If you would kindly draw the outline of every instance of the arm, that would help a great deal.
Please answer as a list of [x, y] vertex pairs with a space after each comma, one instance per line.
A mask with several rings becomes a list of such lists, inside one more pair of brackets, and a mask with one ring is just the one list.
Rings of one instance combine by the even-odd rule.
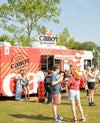
[[63, 79], [63, 77], [60, 77], [60, 79], [56, 81], [52, 81], [52, 85], [56, 85], [62, 81]]
[[71, 83], [69, 82], [71, 81], [68, 81], [67, 86], [69, 87]]
[[92, 78], [95, 78], [96, 76], [89, 73], [88, 76]]
[[62, 81], [61, 77], [60, 79], [56, 81], [52, 81], [52, 85], [55, 85], [61, 82]]
[[69, 78], [65, 78], [64, 81], [66, 83], [68, 83]]
[[22, 80], [23, 82], [27, 82], [22, 78], [18, 78], [19, 75], [17, 75], [15, 79], [18, 80]]
[[15, 79], [18, 80], [22, 80], [22, 79], [17, 77], [20, 75], [16, 75]]
[[71, 83], [71, 78], [73, 77], [69, 78], [67, 85], [69, 87]]

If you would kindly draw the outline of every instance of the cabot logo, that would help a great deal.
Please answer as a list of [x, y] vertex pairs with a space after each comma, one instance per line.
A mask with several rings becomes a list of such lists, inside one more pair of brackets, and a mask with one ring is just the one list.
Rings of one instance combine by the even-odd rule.
[[11, 62], [11, 69], [12, 69], [14, 73], [18, 73], [20, 69], [24, 70], [26, 73], [29, 67], [29, 59], [27, 55], [21, 52], [18, 53], [17, 53], [12, 57]]

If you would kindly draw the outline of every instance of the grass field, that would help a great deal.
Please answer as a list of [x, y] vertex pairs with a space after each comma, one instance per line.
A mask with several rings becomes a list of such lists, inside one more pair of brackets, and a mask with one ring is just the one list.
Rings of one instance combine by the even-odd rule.
[[[32, 97], [31, 95], [31, 101], [24, 101], [22, 102], [14, 101], [14, 98], [6, 99], [1, 99], [0, 104], [0, 123], [20, 123], [51, 123], [55, 122], [53, 121], [52, 104], [50, 105], [45, 104], [47, 103], [37, 103], [37, 97]], [[84, 112], [84, 114], [86, 118], [87, 119], [85, 123], [100, 123], [100, 89], [100, 84], [98, 84], [98, 88], [96, 93], [95, 94], [94, 99], [97, 106], [88, 106], [88, 101], [86, 96], [86, 92], [85, 90], [81, 90], [81, 102]], [[71, 123], [72, 118], [73, 118], [71, 110], [70, 102], [68, 101], [64, 91], [62, 94], [62, 101], [60, 105], [58, 107], [58, 111], [59, 115], [63, 117], [63, 123]], [[79, 113], [76, 107], [77, 113], [77, 115], [78, 123], [82, 123], [82, 121], [80, 121], [81, 118]]]

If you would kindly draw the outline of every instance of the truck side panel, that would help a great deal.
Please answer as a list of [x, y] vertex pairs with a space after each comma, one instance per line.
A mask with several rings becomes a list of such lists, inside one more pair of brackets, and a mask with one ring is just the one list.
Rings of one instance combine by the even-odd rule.
[[[16, 83], [15, 79], [16, 73], [18, 73], [20, 69], [22, 69], [29, 74], [30, 86], [30, 94], [35, 93], [37, 93], [38, 83], [36, 82], [38, 82], [36, 74], [40, 69], [40, 53], [39, 53], [40, 51], [35, 49], [27, 48], [11, 47], [9, 49], [9, 54], [6, 55], [5, 52], [5, 48], [2, 49], [1, 59], [2, 57], [1, 64], [1, 79], [2, 95], [5, 96], [14, 96], [15, 94]], [[22, 94], [24, 94], [23, 92]]]

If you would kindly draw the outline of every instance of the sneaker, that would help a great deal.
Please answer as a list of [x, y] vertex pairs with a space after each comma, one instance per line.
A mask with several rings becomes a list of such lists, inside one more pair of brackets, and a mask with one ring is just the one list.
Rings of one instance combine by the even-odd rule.
[[57, 118], [53, 120], [56, 122], [63, 122]]
[[77, 122], [77, 119], [73, 119], [72, 122]]
[[90, 101], [89, 106], [93, 106], [91, 102]]
[[63, 118], [64, 117], [60, 117], [58, 114], [57, 119], [62, 120]]
[[96, 106], [98, 105], [94, 104], [94, 102], [91, 102], [92, 106]]
[[77, 119], [73, 119], [72, 122], [77, 122]]
[[23, 101], [23, 99], [22, 99], [18, 101]]
[[88, 104], [90, 105], [88, 106], [97, 106], [97, 105], [93, 103], [95, 102], [92, 102]]
[[86, 121], [86, 119], [84, 118], [82, 118], [81, 121]]

